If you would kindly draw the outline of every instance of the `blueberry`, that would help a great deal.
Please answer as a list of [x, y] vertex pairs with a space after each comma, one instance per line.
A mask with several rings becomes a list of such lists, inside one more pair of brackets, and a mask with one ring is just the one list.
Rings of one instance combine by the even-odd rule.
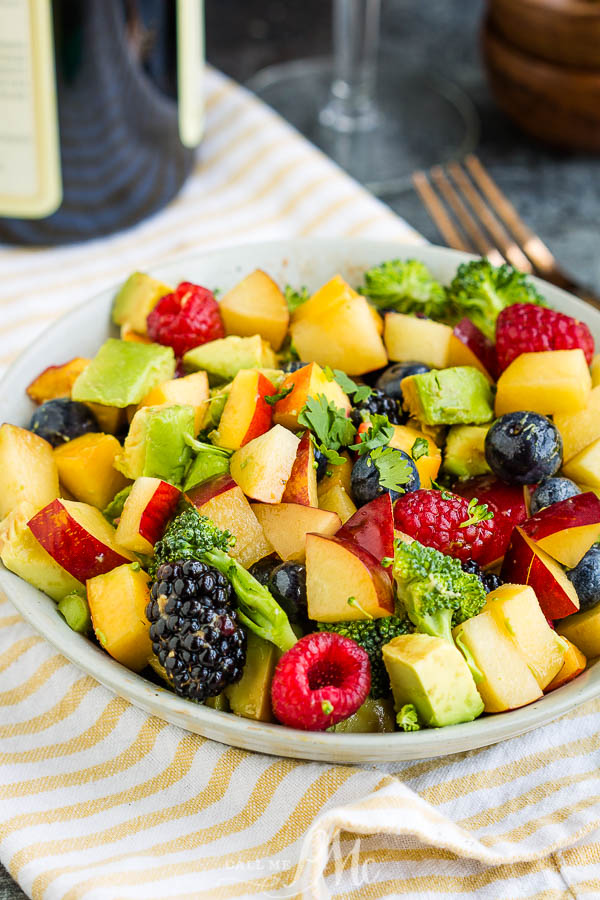
[[73, 401], [67, 398], [58, 398], [43, 403], [34, 413], [28, 426], [29, 430], [46, 440], [54, 447], [87, 433], [94, 432], [100, 432], [99, 424], [91, 411], [85, 404]]
[[508, 413], [497, 419], [488, 431], [485, 441], [485, 455], [487, 463], [498, 478], [510, 484], [533, 484], [555, 474], [562, 464], [562, 439], [555, 425], [545, 416], [533, 412], [521, 411]]
[[357, 505], [361, 506], [373, 500], [378, 496], [386, 492], [390, 494], [393, 501], [403, 494], [420, 489], [420, 478], [414, 462], [410, 456], [403, 451], [395, 448], [390, 448], [393, 454], [400, 454], [402, 459], [408, 463], [411, 473], [409, 481], [402, 486], [402, 490], [398, 492], [382, 485], [380, 481], [380, 474], [377, 464], [377, 460], [373, 460], [371, 451], [358, 458], [353, 467], [351, 477], [352, 494]]
[[250, 567], [249, 572], [261, 585], [266, 586], [273, 569], [280, 564], [279, 556], [272, 554], [256, 562]]
[[581, 560], [575, 568], [567, 572], [567, 576], [574, 586], [580, 602], [580, 610], [587, 610], [597, 605], [600, 601], [600, 544], [594, 544]]
[[290, 360], [284, 364], [282, 368], [283, 371], [288, 374], [295, 372], [309, 364], [309, 363], [303, 361], [297, 360]]
[[314, 445], [314, 459], [317, 465], [317, 481], [321, 481], [325, 477], [328, 467], [329, 462], [327, 457]]
[[401, 383], [404, 378], [412, 375], [424, 373], [430, 371], [430, 367], [422, 363], [413, 361], [394, 364], [385, 369], [376, 382], [375, 387], [389, 396], [395, 398], [401, 406], [403, 400], [403, 396], [401, 387]]
[[561, 477], [551, 477], [543, 480], [538, 486], [531, 497], [530, 506], [531, 515], [538, 513], [541, 509], [581, 493], [580, 490], [574, 482], [567, 478]]
[[306, 585], [306, 567], [302, 564], [290, 562], [283, 562], [272, 570], [267, 586], [273, 596], [287, 614], [291, 623], [306, 626], [308, 622]]

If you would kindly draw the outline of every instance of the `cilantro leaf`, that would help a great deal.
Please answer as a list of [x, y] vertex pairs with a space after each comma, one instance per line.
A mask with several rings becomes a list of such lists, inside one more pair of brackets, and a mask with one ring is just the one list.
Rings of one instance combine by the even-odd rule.
[[273, 406], [280, 400], [288, 396], [294, 389], [294, 384], [285, 387], [280, 391], [272, 395], [265, 395], [264, 398], [265, 401], [268, 405]]
[[416, 461], [424, 456], [427, 456], [429, 452], [429, 446], [428, 441], [424, 438], [419, 437], [415, 441], [411, 449], [410, 454], [413, 460]]
[[359, 456], [361, 456], [377, 448], [388, 445], [394, 434], [394, 428], [387, 416], [374, 414], [370, 418], [370, 422], [369, 429], [365, 432], [359, 434], [361, 442], [355, 446]]
[[337, 451], [352, 444], [356, 433], [356, 429], [351, 420], [345, 416], [345, 412], [337, 407], [322, 394], [315, 397], [309, 396], [298, 417], [298, 424], [310, 429], [313, 435], [313, 444], [334, 464], [342, 464], [345, 460]]
[[379, 446], [371, 452], [368, 465], [372, 462], [378, 469], [380, 486], [399, 493], [403, 493], [403, 485], [409, 482], [413, 474], [413, 469], [405, 454], [395, 448]]
[[326, 377], [330, 381], [336, 380], [336, 382], [348, 396], [353, 398], [354, 404], [359, 404], [363, 402], [375, 392], [367, 385], [357, 385], [343, 370], [333, 369], [326, 365], [323, 371]]
[[463, 522], [461, 522], [459, 527], [464, 528], [484, 521], [488, 521], [494, 518], [494, 512], [490, 510], [487, 504], [478, 504], [478, 499], [475, 497], [469, 501], [468, 510], [469, 518]]
[[309, 299], [310, 295], [307, 288], [305, 286], [301, 287], [299, 291], [294, 290], [290, 285], [286, 285], [284, 289], [284, 294], [288, 307], [290, 313], [293, 313], [297, 308], [305, 303]]
[[439, 491], [443, 500], [448, 500], [452, 499], [455, 495], [447, 491], [445, 487], [433, 479], [431, 479], [431, 489]]

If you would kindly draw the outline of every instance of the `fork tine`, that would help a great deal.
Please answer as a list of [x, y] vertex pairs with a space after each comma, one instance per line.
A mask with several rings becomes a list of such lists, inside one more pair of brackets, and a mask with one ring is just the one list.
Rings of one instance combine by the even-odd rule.
[[478, 186], [515, 237], [538, 271], [545, 276], [558, 272], [556, 261], [549, 249], [543, 242], [523, 221], [510, 201], [500, 190], [475, 154], [469, 154], [465, 160], [465, 164]]
[[472, 252], [473, 248], [466, 241], [457, 229], [442, 203], [429, 183], [426, 173], [422, 171], [415, 171], [412, 176], [413, 184], [423, 203], [447, 244], [452, 248], [466, 252]]
[[430, 171], [430, 177], [454, 212], [459, 222], [471, 239], [478, 251], [487, 257], [493, 265], [500, 265], [505, 261], [496, 247], [491, 243], [478, 225], [447, 177], [441, 166], [435, 166]]
[[458, 162], [452, 162], [447, 165], [447, 169], [451, 175], [455, 183], [466, 199], [497, 245], [504, 257], [517, 268], [528, 273], [533, 273], [533, 268], [529, 260], [484, 200], [481, 195], [475, 188], [471, 180]]

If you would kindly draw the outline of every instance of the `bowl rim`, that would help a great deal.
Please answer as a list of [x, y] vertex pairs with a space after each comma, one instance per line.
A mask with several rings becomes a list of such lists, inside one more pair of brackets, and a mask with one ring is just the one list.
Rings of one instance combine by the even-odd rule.
[[[482, 747], [523, 734], [549, 722], [587, 701], [600, 696], [600, 669], [593, 664], [573, 681], [521, 709], [480, 717], [472, 722], [444, 727], [442, 739], [435, 728], [416, 732], [378, 734], [307, 732], [271, 723], [256, 722], [190, 702], [128, 670], [86, 638], [70, 630], [58, 614], [52, 600], [0, 564], [0, 589], [12, 602], [30, 625], [73, 663], [103, 685], [141, 709], [185, 729], [229, 745], [269, 754], [329, 762], [358, 763], [410, 760], [441, 756]], [[455, 269], [458, 264], [479, 257], [435, 245], [343, 238], [338, 239], [300, 238], [281, 241], [248, 243], [195, 254], [187, 254], [149, 268], [150, 273], [166, 280], [169, 271], [209, 262], [227, 261], [245, 253], [251, 258], [272, 254], [283, 261], [296, 254], [327, 256], [342, 250], [347, 253], [348, 267], [356, 266], [356, 259], [377, 253], [381, 261], [390, 258], [418, 258], [434, 268], [452, 263]], [[31, 359], [39, 349], [95, 309], [107, 307], [115, 290], [114, 286], [82, 302], [45, 329], [12, 364], [0, 380], [0, 398], [7, 396], [18, 387], [24, 389]], [[572, 295], [537, 278], [532, 278], [538, 287], [585, 319], [591, 319], [600, 339], [600, 313]], [[6, 403], [0, 399], [0, 416]], [[358, 264], [363, 271], [368, 265]]]

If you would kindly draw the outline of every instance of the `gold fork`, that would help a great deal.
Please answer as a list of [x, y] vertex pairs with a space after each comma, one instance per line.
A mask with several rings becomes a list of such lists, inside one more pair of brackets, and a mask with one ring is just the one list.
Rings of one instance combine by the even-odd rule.
[[413, 185], [445, 241], [450, 247], [467, 252], [477, 252], [488, 257], [492, 264], [499, 265], [507, 261], [522, 271], [537, 275], [554, 284], [573, 293], [600, 310], [600, 297], [573, 279], [561, 270], [550, 250], [544, 243], [523, 221], [512, 204], [495, 183], [478, 158], [471, 154], [466, 157], [463, 163], [451, 162], [444, 167], [435, 165], [429, 172], [417, 171], [412, 176]]

